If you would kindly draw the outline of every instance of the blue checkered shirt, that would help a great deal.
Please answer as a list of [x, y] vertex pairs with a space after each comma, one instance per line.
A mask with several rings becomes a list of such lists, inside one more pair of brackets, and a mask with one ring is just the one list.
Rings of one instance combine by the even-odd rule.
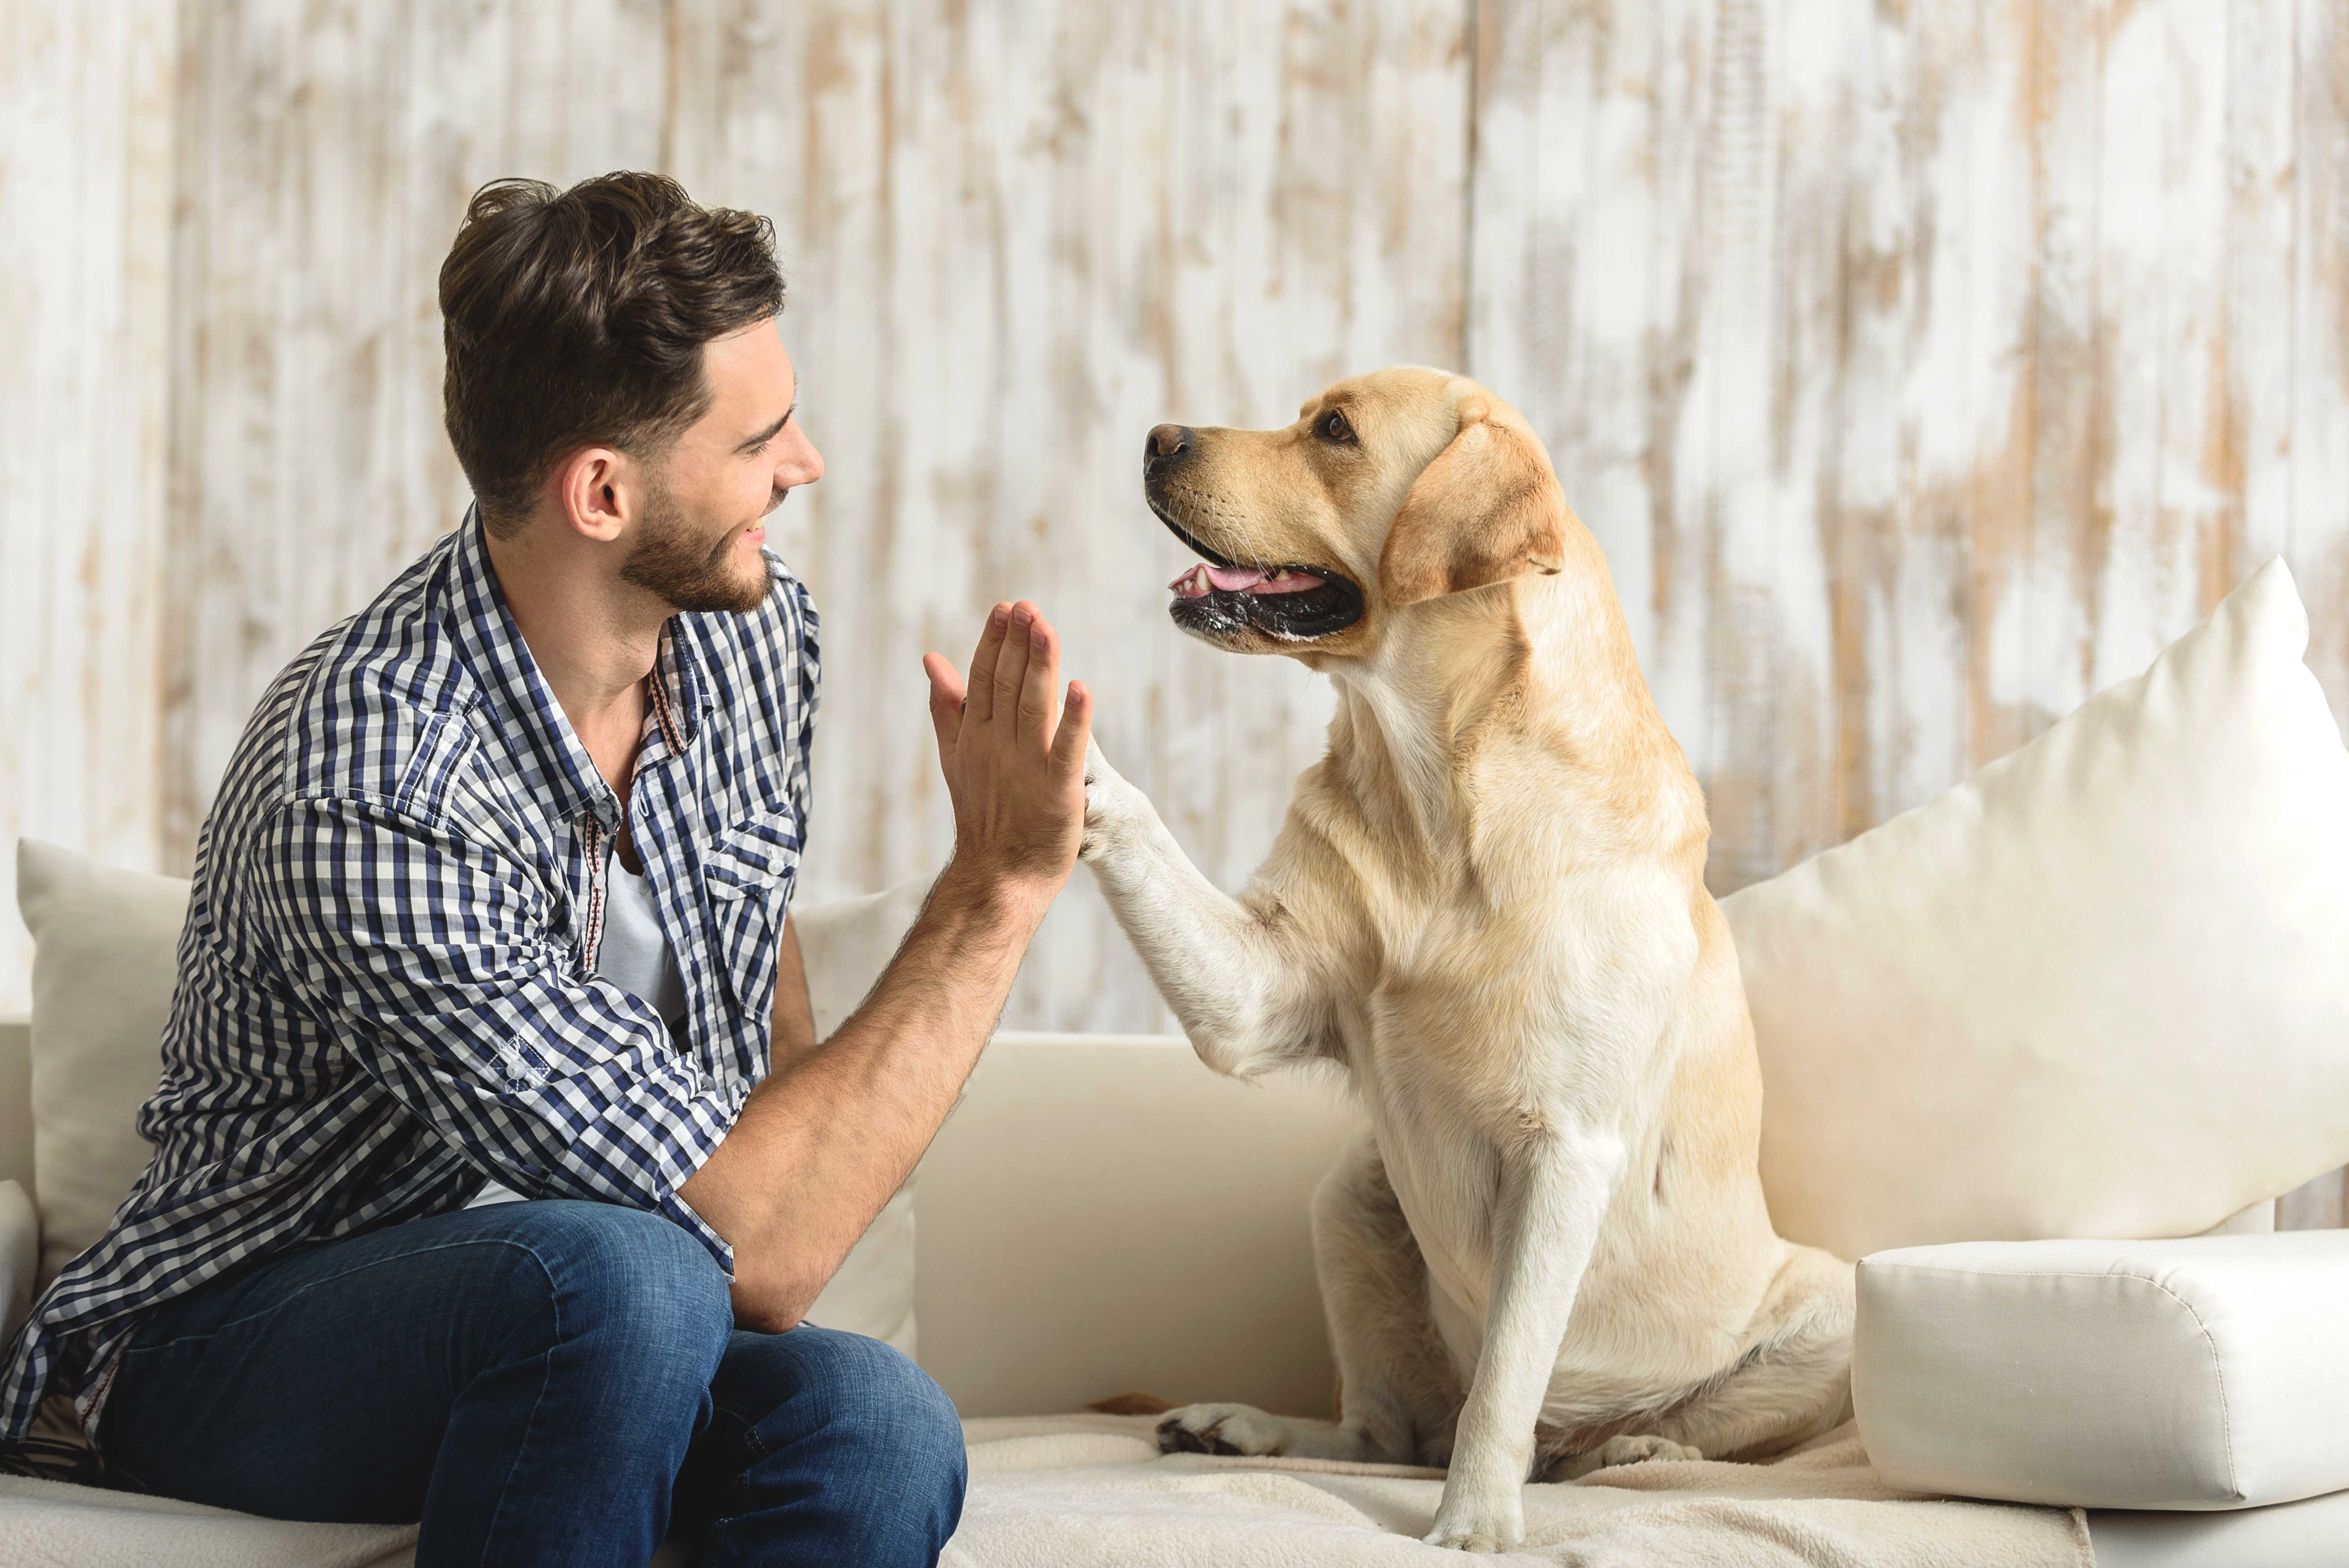
[[679, 614], [664, 629], [628, 815], [685, 986], [688, 1014], [674, 1037], [652, 1006], [595, 975], [608, 853], [623, 809], [574, 735], [508, 614], [476, 519], [469, 516], [362, 612], [320, 636], [279, 676], [250, 718], [202, 836], [158, 1088], [138, 1123], [157, 1151], [103, 1238], [59, 1273], [13, 1343], [0, 1395], [0, 1443], [22, 1441], [46, 1392], [74, 1392], [85, 1431], [92, 1431], [119, 1352], [147, 1311], [243, 1264], [460, 1207], [492, 1177], [524, 1195], [602, 1201], [667, 1214], [732, 1271], [731, 1250], [676, 1194], [719, 1142], [767, 1067], [780, 937], [802, 841], [818, 678], [817, 619], [802, 586], [770, 555], [771, 595], [754, 614]]

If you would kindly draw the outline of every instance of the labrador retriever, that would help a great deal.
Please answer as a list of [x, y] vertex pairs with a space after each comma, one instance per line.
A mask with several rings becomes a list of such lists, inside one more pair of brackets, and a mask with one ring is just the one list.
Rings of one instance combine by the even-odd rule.
[[1646, 690], [1601, 552], [1566, 503], [1544, 448], [1517, 412], [1466, 377], [1402, 366], [1336, 384], [1304, 406], [1294, 426], [1268, 431], [1158, 426], [1145, 446], [1147, 503], [1204, 562], [1171, 584], [1175, 624], [1220, 649], [1286, 655], [1331, 676], [1339, 697], [1326, 756], [1302, 776], [1273, 851], [1237, 900], [1216, 890], [1189, 861], [1143, 796], [1093, 754], [1082, 856], [1203, 1061], [1238, 1077], [1318, 1058], [1342, 1066], [1370, 1125], [1314, 1197], [1313, 1247], [1341, 1383], [1340, 1419], [1322, 1423], [1221, 1403], [1174, 1409], [1158, 1429], [1164, 1448], [1449, 1466], [1431, 1543], [1473, 1551], [1506, 1551], [1523, 1536], [1522, 1484], [1642, 1459], [1756, 1457], [1790, 1447], [1847, 1418], [1851, 1265], [1774, 1234], [1757, 1175], [1760, 1074], [1731, 934], [1702, 882], [1708, 831], [1702, 794]]

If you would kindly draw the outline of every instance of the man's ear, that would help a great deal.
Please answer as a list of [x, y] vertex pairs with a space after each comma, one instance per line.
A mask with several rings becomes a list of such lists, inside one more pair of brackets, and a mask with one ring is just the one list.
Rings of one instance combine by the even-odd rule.
[[637, 497], [622, 492], [639, 482], [634, 465], [614, 447], [591, 445], [579, 448], [562, 459], [549, 475], [546, 490], [572, 531], [589, 539], [608, 542], [618, 536], [624, 522], [624, 512]]
[[1460, 406], [1456, 436], [1413, 482], [1383, 545], [1379, 570], [1380, 593], [1390, 605], [1408, 604], [1504, 581], [1532, 570], [1551, 575], [1562, 569], [1567, 508], [1553, 469], [1537, 440], [1514, 419], [1500, 421], [1488, 397], [1472, 393]]

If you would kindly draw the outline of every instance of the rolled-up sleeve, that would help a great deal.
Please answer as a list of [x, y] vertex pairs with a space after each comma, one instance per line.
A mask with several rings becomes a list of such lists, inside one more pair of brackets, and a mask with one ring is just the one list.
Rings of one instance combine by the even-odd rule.
[[255, 917], [285, 971], [283, 981], [361, 1068], [473, 1163], [523, 1193], [614, 1202], [663, 1213], [697, 1236], [730, 1276], [732, 1249], [677, 1194], [730, 1129], [746, 1089], [716, 1085], [643, 1002], [607, 982], [581, 975], [543, 874], [490, 835], [470, 836], [460, 823], [421, 821], [378, 800], [301, 799], [282, 806], [256, 840]]

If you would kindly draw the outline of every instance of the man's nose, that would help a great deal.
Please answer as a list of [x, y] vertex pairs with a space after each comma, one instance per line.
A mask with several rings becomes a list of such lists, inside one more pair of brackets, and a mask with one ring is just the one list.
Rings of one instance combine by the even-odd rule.
[[823, 474], [823, 460], [819, 451], [802, 432], [795, 432], [795, 427], [786, 427], [794, 431], [798, 438], [784, 443], [777, 455], [775, 482], [779, 488], [791, 488], [813, 482]]
[[1186, 428], [1173, 424], [1160, 424], [1151, 430], [1145, 441], [1145, 463], [1152, 463], [1173, 459], [1189, 449], [1192, 444], [1191, 433]]

